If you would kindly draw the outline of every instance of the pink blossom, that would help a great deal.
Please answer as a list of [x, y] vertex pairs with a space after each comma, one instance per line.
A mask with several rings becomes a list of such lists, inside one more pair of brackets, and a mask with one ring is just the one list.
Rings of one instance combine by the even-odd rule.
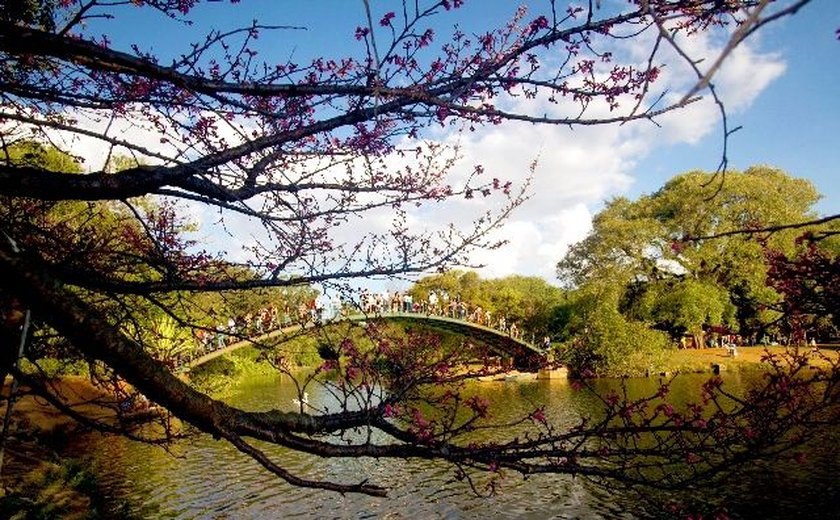
[[690, 452], [686, 454], [685, 459], [686, 463], [690, 464], [694, 464], [699, 461], [699, 457], [695, 454]]
[[659, 408], [663, 413], [666, 417], [670, 417], [674, 414], [674, 410], [672, 406], [672, 405], [665, 403], [667, 404], [660, 405]]
[[359, 374], [360, 372], [358, 368], [356, 367], [352, 367], [352, 366], [347, 368], [346, 372], [347, 376], [347, 378], [351, 380], [356, 378]]
[[548, 28], [548, 19], [544, 16], [540, 16], [532, 21], [529, 26], [529, 31], [532, 35], [542, 29]]
[[395, 13], [393, 12], [387, 12], [380, 21], [379, 24], [384, 27], [387, 27], [391, 26], [391, 20], [395, 17]]
[[355, 31], [355, 35], [354, 35], [356, 40], [361, 40], [367, 36], [369, 34], [370, 30], [367, 28], [357, 27]]
[[476, 415], [483, 418], [487, 416], [489, 407], [489, 402], [486, 398], [478, 396], [473, 396], [468, 399], [465, 403]]

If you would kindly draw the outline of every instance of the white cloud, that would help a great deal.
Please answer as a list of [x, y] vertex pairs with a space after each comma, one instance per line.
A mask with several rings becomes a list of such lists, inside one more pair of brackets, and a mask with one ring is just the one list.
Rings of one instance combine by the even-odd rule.
[[[711, 80], [729, 115], [736, 114], [747, 109], [766, 87], [785, 72], [786, 65], [779, 54], [759, 51], [757, 47], [757, 36], [735, 48], [726, 58]], [[662, 127], [659, 137], [669, 144], [685, 143], [694, 144], [716, 128], [720, 120], [720, 113], [708, 91], [697, 93], [702, 99], [681, 110], [668, 113], [658, 118], [658, 122]], [[667, 64], [662, 69], [661, 79], [668, 90], [661, 106], [679, 101], [687, 90], [699, 81], [697, 73], [669, 47], [663, 55]], [[681, 49], [697, 63], [699, 70], [703, 75], [718, 59], [727, 40], [719, 34], [703, 33], [688, 39], [683, 38], [677, 39]]]
[[786, 65], [778, 54], [758, 52], [752, 45], [741, 45], [732, 52], [724, 63], [714, 80], [720, 91], [721, 95], [729, 110], [736, 112], [746, 110], [763, 90], [773, 81], [782, 75], [786, 69]]
[[[151, 151], [155, 154], [168, 158], [177, 156], [177, 150], [170, 144], [163, 142], [161, 133], [140, 114], [116, 117], [110, 112], [87, 110], [77, 110], [67, 115], [76, 120], [75, 126], [98, 135], [106, 135], [117, 142], [131, 143], [138, 148]], [[120, 146], [112, 146], [109, 142], [81, 133], [71, 133], [60, 131], [50, 132], [51, 137], [58, 146], [83, 159], [86, 171], [97, 171], [104, 168], [108, 156], [114, 154], [129, 155], [129, 150]], [[138, 151], [138, 158], [149, 164], [160, 164], [164, 161], [159, 157], [144, 155]], [[172, 132], [171, 127], [166, 132]]]
[[513, 220], [495, 234], [494, 238], [506, 240], [507, 244], [497, 250], [477, 252], [475, 256], [476, 262], [487, 265], [481, 272], [486, 277], [501, 277], [516, 274], [538, 276], [550, 281], [554, 280], [556, 263], [567, 251], [570, 245], [584, 238], [591, 229], [591, 214], [585, 204], [579, 203], [538, 220]]
[[[500, 276], [511, 274], [537, 275], [555, 283], [554, 266], [571, 244], [583, 238], [591, 227], [591, 217], [605, 198], [626, 192], [640, 173], [635, 170], [639, 161], [665, 147], [680, 143], [695, 143], [714, 130], [719, 122], [719, 114], [708, 98], [685, 109], [657, 118], [661, 128], [643, 120], [622, 126], [580, 127], [575, 129], [520, 123], [507, 123], [456, 136], [439, 134], [444, 141], [459, 146], [463, 159], [456, 165], [450, 180], [455, 185], [465, 180], [477, 162], [485, 166], [487, 180], [494, 178], [519, 182], [528, 175], [530, 163], [537, 160], [530, 198], [493, 237], [507, 240], [509, 244], [496, 251], [478, 251], [472, 259], [477, 263], [487, 263], [484, 276]], [[742, 45], [734, 52], [714, 80], [730, 110], [745, 110], [770, 83], [784, 72], [785, 66], [778, 55], [759, 52], [753, 45]], [[466, 223], [481, 213], [487, 201], [478, 198], [473, 200], [459, 200], [410, 212], [409, 223], [433, 229], [452, 222]], [[234, 239], [220, 233], [213, 236], [238, 260], [244, 260], [243, 245], [252, 244], [262, 233], [253, 221], [228, 218], [227, 225]], [[664, 69], [658, 88], [672, 92], [667, 99], [676, 100], [696, 78], [685, 64], [673, 57]], [[386, 230], [394, 216], [385, 208], [337, 229], [336, 240], [351, 240], [372, 229]], [[111, 127], [111, 135], [157, 150], [161, 148], [159, 135], [150, 129], [117, 121]], [[86, 138], [80, 138], [70, 143], [74, 152], [85, 157], [90, 168], [100, 168], [108, 151], [101, 144]], [[687, 42], [686, 50], [693, 56], [713, 62], [721, 45], [706, 36]], [[214, 211], [190, 209], [208, 227], [220, 218]], [[108, 121], [79, 122], [93, 129], [102, 129]], [[642, 63], [648, 58], [641, 54], [637, 59]], [[530, 113], [540, 110], [530, 106]]]
[[[571, 244], [585, 237], [591, 226], [591, 215], [607, 197], [624, 193], [643, 172], [636, 172], [637, 162], [661, 149], [677, 144], [695, 144], [718, 128], [721, 116], [707, 92], [704, 99], [685, 108], [659, 117], [656, 125], [643, 121], [617, 126], [584, 127], [574, 129], [514, 123], [484, 129], [460, 138], [465, 169], [475, 162], [483, 163], [491, 177], [516, 180], [526, 174], [531, 160], [539, 159], [529, 200], [517, 210], [498, 236], [510, 242], [498, 251], [475, 253], [475, 262], [488, 264], [482, 273], [487, 276], [514, 274], [537, 275], [555, 283], [554, 267]], [[759, 52], [752, 44], [742, 44], [731, 55], [713, 80], [730, 114], [745, 110], [764, 89], [784, 72], [785, 65], [777, 54]], [[665, 100], [676, 101], [698, 78], [673, 53], [657, 88], [672, 92]], [[711, 64], [719, 53], [722, 43], [706, 36], [691, 41], [685, 48], [691, 55]], [[469, 206], [463, 203], [459, 208], [437, 215], [437, 221], [458, 216]], [[546, 111], [566, 109], [546, 105]], [[531, 107], [529, 113], [541, 110]]]

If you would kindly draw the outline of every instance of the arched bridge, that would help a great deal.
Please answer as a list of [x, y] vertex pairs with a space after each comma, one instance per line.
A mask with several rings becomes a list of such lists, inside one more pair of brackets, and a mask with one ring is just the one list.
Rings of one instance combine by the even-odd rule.
[[538, 348], [530, 343], [501, 331], [472, 322], [443, 316], [414, 313], [382, 313], [380, 314], [357, 314], [344, 316], [317, 324], [310, 322], [304, 325], [297, 324], [271, 331], [248, 340], [239, 341], [197, 357], [186, 364], [186, 368], [193, 368], [255, 342], [264, 341], [282, 335], [292, 334], [305, 329], [337, 323], [348, 322], [360, 323], [381, 320], [421, 324], [429, 328], [460, 334], [474, 339], [486, 345], [502, 357], [509, 359], [517, 369], [536, 369], [545, 359], [545, 354]]

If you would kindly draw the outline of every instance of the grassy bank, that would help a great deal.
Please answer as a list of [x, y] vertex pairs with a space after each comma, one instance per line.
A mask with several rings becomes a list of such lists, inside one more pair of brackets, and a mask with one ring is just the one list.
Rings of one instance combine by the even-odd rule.
[[[662, 371], [670, 373], [686, 373], [709, 372], [717, 365], [722, 370], [734, 371], [759, 369], [768, 365], [764, 359], [767, 354], [782, 355], [787, 351], [786, 347], [777, 346], [771, 347], [752, 346], [748, 347], [738, 347], [736, 356], [731, 356], [727, 348], [687, 349], [675, 349], [669, 352], [663, 362]], [[839, 351], [823, 349], [819, 352], [828, 359], [815, 355], [810, 356], [810, 361], [812, 365], [828, 366], [831, 360], [837, 361]]]
[[[21, 519], [50, 519], [55, 518], [72, 519], [131, 518], [127, 507], [106, 497], [95, 475], [84, 461], [63, 458], [60, 454], [80, 428], [77, 423], [42, 400], [26, 394], [15, 403], [3, 461], [2, 488], [0, 495], [0, 518]], [[87, 377], [67, 376], [54, 381], [54, 386], [72, 402], [77, 411], [105, 419], [103, 408], [90, 404], [91, 400], [105, 396], [91, 385]], [[10, 381], [6, 381], [3, 390], [4, 398], [8, 393]], [[0, 414], [5, 414], [5, 402], [0, 408]]]

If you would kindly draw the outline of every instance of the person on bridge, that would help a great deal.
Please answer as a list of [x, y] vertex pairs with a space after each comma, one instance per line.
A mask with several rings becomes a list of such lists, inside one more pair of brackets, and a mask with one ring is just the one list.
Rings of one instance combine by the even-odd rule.
[[435, 292], [431, 291], [428, 297], [428, 314], [437, 314], [438, 298]]
[[480, 325], [483, 325], [483, 310], [481, 306], [476, 306], [473, 312], [470, 316], [470, 321], [471, 321]]
[[456, 300], [452, 300], [447, 306], [447, 316], [451, 318], [457, 318], [458, 314], [458, 303]]

